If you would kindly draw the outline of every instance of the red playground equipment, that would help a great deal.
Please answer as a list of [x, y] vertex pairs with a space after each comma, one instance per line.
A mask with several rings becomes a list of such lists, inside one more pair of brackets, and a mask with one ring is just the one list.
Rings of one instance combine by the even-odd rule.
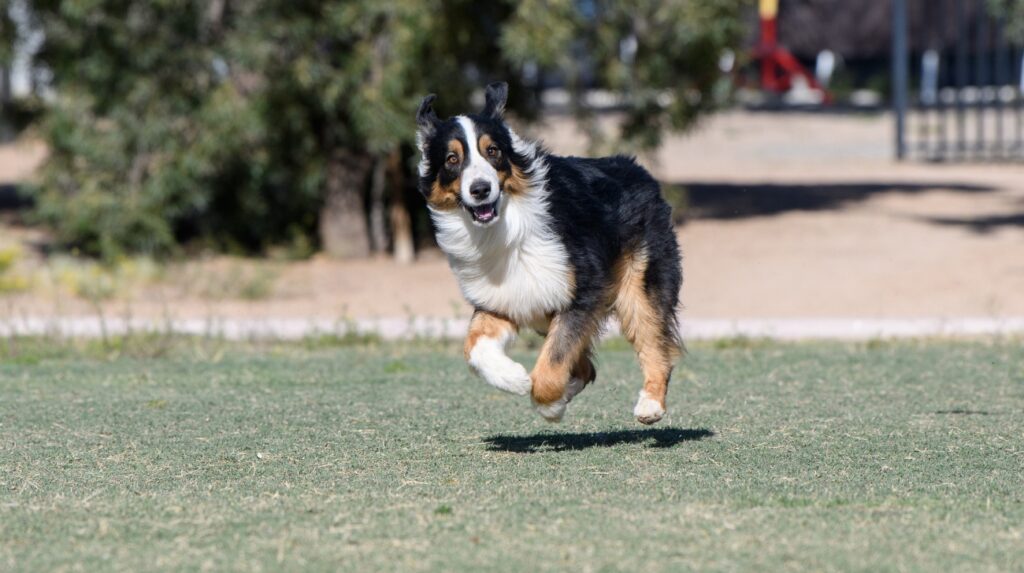
[[787, 49], [778, 44], [777, 29], [778, 0], [760, 0], [759, 7], [761, 38], [755, 52], [755, 58], [761, 62], [761, 86], [763, 90], [779, 94], [784, 93], [794, 88], [794, 78], [802, 78], [808, 88], [821, 92], [826, 103], [830, 101], [830, 96], [813, 75], [807, 71]]

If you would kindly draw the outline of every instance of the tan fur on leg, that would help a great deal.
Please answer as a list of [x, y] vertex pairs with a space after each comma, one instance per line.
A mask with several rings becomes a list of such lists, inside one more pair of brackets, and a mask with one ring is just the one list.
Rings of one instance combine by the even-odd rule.
[[496, 314], [477, 309], [474, 313], [469, 326], [469, 330], [464, 345], [464, 357], [469, 360], [471, 352], [481, 337], [486, 337], [494, 339], [499, 339], [510, 334], [515, 335], [518, 331], [518, 325], [509, 319]]
[[666, 333], [671, 332], [665, 322], [675, 318], [662, 316], [645, 291], [644, 276], [648, 261], [646, 250], [642, 248], [623, 257], [616, 266], [617, 290], [613, 305], [621, 323], [623, 335], [632, 343], [637, 354], [644, 376], [644, 386], [634, 412], [640, 422], [650, 424], [659, 421], [664, 414], [668, 382], [674, 362], [680, 353], [679, 343]]
[[590, 342], [597, 331], [598, 323], [597, 316], [585, 316], [582, 322], [569, 324], [560, 314], [552, 320], [550, 330], [531, 375], [532, 385], [532, 399], [540, 414], [550, 421], [559, 421], [564, 413], [567, 404], [588, 383], [594, 379], [595, 371], [589, 357]]
[[515, 337], [518, 329], [516, 323], [504, 317], [485, 311], [477, 310], [471, 321], [464, 348], [464, 353], [469, 366], [489, 384], [501, 390], [519, 395], [528, 394], [532, 384], [529, 376], [524, 367], [511, 359], [505, 354], [505, 350]]

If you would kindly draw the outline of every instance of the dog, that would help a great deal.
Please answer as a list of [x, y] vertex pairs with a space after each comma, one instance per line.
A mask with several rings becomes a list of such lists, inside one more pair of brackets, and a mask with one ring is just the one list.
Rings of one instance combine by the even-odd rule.
[[[417, 142], [421, 155], [418, 187], [426, 201], [440, 245], [467, 301], [475, 308], [463, 350], [469, 367], [493, 387], [518, 395], [529, 395], [538, 412], [549, 421], [560, 422], [570, 401], [597, 377], [591, 351], [604, 321], [613, 311], [638, 356], [645, 380], [633, 413], [639, 422], [652, 425], [665, 415], [667, 387], [674, 364], [683, 351], [676, 315], [682, 279], [681, 256], [671, 219], [671, 209], [661, 196], [659, 183], [631, 157], [580, 158], [553, 155], [536, 142], [521, 138], [503, 120], [509, 86], [499, 82], [486, 86], [484, 107], [479, 114], [460, 115], [442, 120], [433, 109], [434, 94], [424, 97], [417, 112]], [[546, 337], [531, 373], [505, 353], [521, 328], [531, 328]]]

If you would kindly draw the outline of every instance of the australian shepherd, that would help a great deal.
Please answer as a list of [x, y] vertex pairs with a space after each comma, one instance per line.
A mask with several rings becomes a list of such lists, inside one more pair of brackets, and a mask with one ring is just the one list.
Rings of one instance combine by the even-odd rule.
[[[418, 110], [419, 184], [434, 222], [437, 238], [466, 299], [475, 309], [464, 348], [467, 364], [490, 385], [513, 394], [529, 395], [540, 414], [550, 421], [560, 421], [569, 402], [597, 376], [590, 352], [604, 322], [613, 311], [638, 355], [645, 382], [633, 412], [638, 421], [650, 425], [664, 417], [667, 387], [673, 366], [682, 349], [677, 322], [677, 304], [682, 281], [680, 254], [670, 215], [656, 180], [631, 157], [582, 158], [551, 155], [538, 143], [521, 138], [502, 120], [509, 87], [504, 82], [487, 86], [482, 113], [440, 119], [433, 110], [434, 95], [425, 96]], [[531, 328], [546, 337], [532, 372], [508, 357], [505, 350], [521, 328]]]

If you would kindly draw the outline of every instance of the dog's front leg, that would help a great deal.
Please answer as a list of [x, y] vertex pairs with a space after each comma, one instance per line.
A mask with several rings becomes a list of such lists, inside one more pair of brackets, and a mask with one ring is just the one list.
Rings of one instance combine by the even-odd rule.
[[505, 351], [508, 345], [514, 340], [518, 330], [517, 324], [509, 319], [499, 315], [478, 309], [474, 314], [470, 324], [469, 331], [464, 347], [465, 358], [472, 369], [488, 383], [498, 389], [518, 395], [527, 395], [531, 389], [531, 378], [524, 367], [507, 356]]
[[539, 413], [547, 420], [557, 422], [561, 420], [569, 401], [594, 379], [593, 366], [589, 359], [589, 351], [592, 339], [597, 333], [599, 322], [597, 314], [591, 309], [571, 308], [555, 316], [551, 322], [551, 326], [531, 375], [532, 383], [532, 400]]

